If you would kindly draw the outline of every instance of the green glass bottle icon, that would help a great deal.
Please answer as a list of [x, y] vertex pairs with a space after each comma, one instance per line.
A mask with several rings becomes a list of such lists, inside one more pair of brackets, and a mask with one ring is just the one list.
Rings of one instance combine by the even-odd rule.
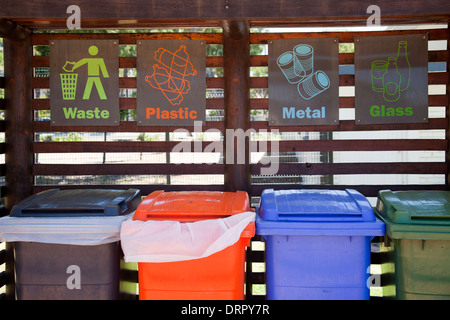
[[383, 85], [384, 89], [383, 96], [385, 100], [389, 102], [393, 102], [397, 101], [400, 97], [400, 90], [401, 76], [398, 71], [396, 62], [398, 58], [394, 57], [388, 57], [388, 64], [387, 69], [383, 76]]
[[400, 91], [404, 91], [408, 89], [410, 81], [410, 65], [407, 54], [407, 41], [400, 41], [398, 44], [398, 51], [396, 65], [397, 63], [398, 72], [399, 72], [401, 76], [401, 80], [399, 89]]

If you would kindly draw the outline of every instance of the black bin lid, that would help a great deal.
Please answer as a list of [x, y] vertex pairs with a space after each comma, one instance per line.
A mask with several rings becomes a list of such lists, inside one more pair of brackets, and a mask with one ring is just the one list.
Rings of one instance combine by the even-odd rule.
[[141, 195], [140, 190], [136, 189], [121, 190], [103, 189], [77, 189], [69, 190], [51, 189], [26, 198], [12, 208], [10, 216], [15, 217], [68, 217], [91, 216], [115, 216], [124, 215], [134, 211], [138, 206], [141, 200]]

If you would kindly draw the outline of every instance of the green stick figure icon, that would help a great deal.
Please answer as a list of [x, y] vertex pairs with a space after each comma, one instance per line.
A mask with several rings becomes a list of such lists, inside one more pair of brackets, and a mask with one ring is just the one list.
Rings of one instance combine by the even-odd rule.
[[[83, 96], [83, 100], [89, 100], [91, 92], [94, 84], [97, 89], [99, 96], [101, 100], [106, 100], [107, 98], [103, 87], [100, 78], [100, 70], [104, 78], [110, 78], [106, 68], [103, 58], [84, 58], [77, 62], [73, 63], [67, 62], [65, 66], [64, 65], [64, 70], [71, 72], [87, 63], [88, 73], [88, 78], [84, 92]], [[88, 51], [91, 56], [96, 56], [98, 52], [98, 48], [94, 45], [89, 47]], [[67, 70], [68, 64], [72, 64], [73, 66], [71, 70]]]

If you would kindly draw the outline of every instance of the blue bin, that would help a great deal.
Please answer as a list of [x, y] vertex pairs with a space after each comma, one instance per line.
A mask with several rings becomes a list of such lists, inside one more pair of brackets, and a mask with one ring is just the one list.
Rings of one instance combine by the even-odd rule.
[[366, 198], [355, 190], [279, 190], [268, 189], [263, 191], [260, 206], [257, 210], [256, 221], [256, 234], [262, 235], [265, 242], [266, 264], [266, 291], [268, 300], [285, 300], [308, 299], [320, 300], [333, 299], [348, 299], [365, 300], [370, 298], [370, 243], [374, 236], [382, 236], [385, 232], [385, 224], [375, 216], [372, 207]]

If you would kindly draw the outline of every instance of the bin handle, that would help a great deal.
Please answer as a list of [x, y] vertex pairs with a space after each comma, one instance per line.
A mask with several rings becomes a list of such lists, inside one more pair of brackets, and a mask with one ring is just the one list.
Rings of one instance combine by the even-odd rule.
[[403, 204], [397, 196], [390, 190], [383, 190], [379, 192], [381, 199], [378, 199], [382, 202], [382, 206], [386, 209], [387, 216], [393, 221], [400, 223], [410, 223], [411, 218], [409, 210]]
[[112, 200], [113, 205], [115, 205], [119, 206], [120, 211], [123, 215], [127, 210], [130, 210], [137, 207], [141, 201], [141, 194], [140, 190], [136, 189], [129, 189], [125, 191], [121, 194], [121, 195]]

